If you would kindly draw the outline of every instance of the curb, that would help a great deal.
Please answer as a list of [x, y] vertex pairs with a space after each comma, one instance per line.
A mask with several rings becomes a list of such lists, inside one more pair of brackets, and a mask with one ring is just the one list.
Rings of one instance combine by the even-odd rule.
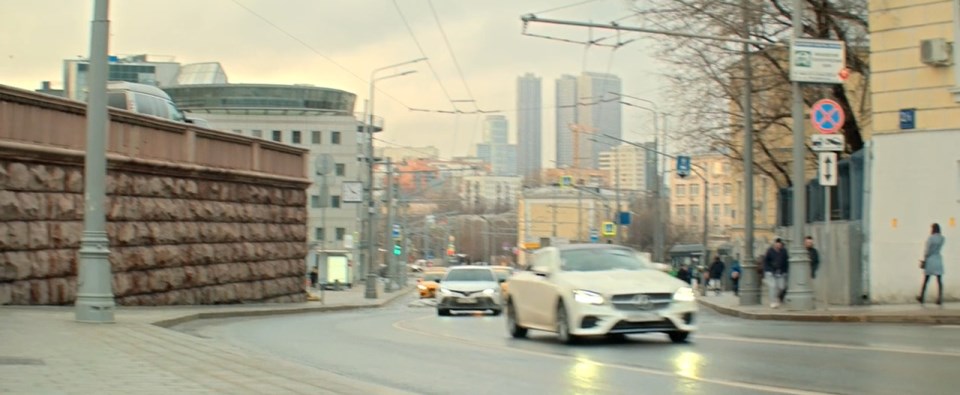
[[752, 313], [698, 299], [698, 304], [725, 315], [746, 319], [806, 322], [868, 323], [919, 324], [960, 325], [960, 315], [946, 315], [942, 316], [932, 315], [877, 314], [814, 314], [792, 313]]
[[272, 308], [268, 307], [259, 309], [228, 311], [215, 311], [190, 314], [179, 317], [152, 322], [151, 325], [169, 329], [175, 326], [197, 320], [206, 319], [218, 319], [248, 317], [261, 317], [279, 315], [287, 315], [322, 312], [336, 311], [355, 310], [379, 308], [391, 303], [412, 291], [416, 287], [406, 287], [408, 288], [393, 292], [394, 294], [376, 303], [364, 304], [355, 304], [293, 308]]

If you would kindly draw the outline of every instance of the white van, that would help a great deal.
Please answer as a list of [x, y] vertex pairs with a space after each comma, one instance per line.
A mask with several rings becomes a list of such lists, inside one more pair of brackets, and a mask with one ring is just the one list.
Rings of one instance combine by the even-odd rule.
[[108, 83], [107, 92], [107, 100], [108, 106], [172, 121], [196, 124], [203, 127], [210, 127], [206, 120], [188, 118], [183, 112], [176, 107], [169, 95], [159, 88], [154, 86], [136, 83], [118, 81]]

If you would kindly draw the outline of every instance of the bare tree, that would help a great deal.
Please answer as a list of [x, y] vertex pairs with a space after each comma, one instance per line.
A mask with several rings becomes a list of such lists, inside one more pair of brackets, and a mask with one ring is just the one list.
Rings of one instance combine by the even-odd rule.
[[[793, 185], [790, 169], [792, 135], [791, 102], [787, 47], [792, 30], [793, 0], [647, 0], [636, 4], [635, 10], [648, 27], [706, 35], [747, 38], [772, 45], [749, 45], [754, 73], [752, 82], [755, 170], [775, 180], [780, 187]], [[741, 100], [743, 83], [742, 64], [742, 44], [683, 37], [670, 37], [658, 41], [659, 58], [669, 65], [667, 75], [673, 87], [670, 100], [681, 112], [672, 124], [672, 131], [682, 144], [694, 149], [719, 152], [737, 161], [742, 161], [743, 108]], [[847, 47], [846, 62], [851, 75], [844, 85], [804, 87], [804, 100], [807, 107], [818, 99], [830, 96], [839, 103], [847, 115], [843, 130], [850, 153], [863, 147], [863, 130], [869, 126], [869, 66], [866, 53], [868, 24], [866, 2], [853, 0], [805, 0], [803, 31], [807, 37], [845, 41]], [[808, 148], [807, 164], [813, 164], [813, 152]], [[744, 20], [749, 20], [751, 28], [746, 32]]]
[[[654, 234], [658, 226], [655, 214], [656, 204], [654, 199], [646, 198], [635, 199], [630, 204], [630, 209], [634, 214], [628, 229], [627, 245], [641, 251], [654, 251]], [[691, 242], [701, 242], [695, 239], [700, 234], [696, 228], [666, 222], [664, 242], [665, 251], [669, 251], [674, 245]]]

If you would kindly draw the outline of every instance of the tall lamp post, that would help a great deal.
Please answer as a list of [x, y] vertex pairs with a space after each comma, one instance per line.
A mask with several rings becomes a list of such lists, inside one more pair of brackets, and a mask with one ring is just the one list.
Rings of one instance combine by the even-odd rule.
[[77, 299], [75, 303], [75, 320], [80, 322], [97, 323], [113, 323], [115, 303], [112, 288], [112, 273], [109, 261], [109, 241], [106, 229], [105, 201], [106, 197], [105, 187], [107, 172], [106, 146], [108, 130], [107, 89], [108, 72], [109, 0], [96, 0], [94, 6], [94, 16], [91, 27], [90, 69], [88, 75], [87, 136], [85, 161], [84, 190], [85, 197], [84, 226], [79, 254]]
[[374, 156], [373, 135], [374, 101], [375, 85], [376, 81], [415, 73], [415, 70], [404, 71], [381, 77], [375, 77], [378, 72], [426, 60], [425, 57], [386, 66], [373, 70], [369, 80], [369, 87], [367, 111], [364, 117], [366, 123], [367, 153], [367, 201], [368, 205], [367, 220], [364, 232], [364, 238], [367, 250], [366, 263], [367, 268], [365, 298], [370, 299], [377, 299], [376, 274], [374, 268], [374, 257], [376, 250], [373, 242], [374, 238], [374, 217], [376, 209], [374, 196], [374, 180], [373, 171], [375, 160]]

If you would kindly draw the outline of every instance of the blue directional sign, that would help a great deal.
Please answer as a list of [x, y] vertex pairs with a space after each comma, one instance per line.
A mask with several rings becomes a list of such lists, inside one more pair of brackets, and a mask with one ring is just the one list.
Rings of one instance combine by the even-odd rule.
[[599, 232], [595, 229], [591, 229], [590, 232], [590, 242], [593, 243], [597, 243], [599, 240]]
[[689, 176], [691, 169], [691, 160], [689, 156], [677, 156], [677, 165], [676, 172], [680, 177], [684, 177]]
[[395, 239], [400, 239], [400, 225], [396, 224], [394, 224], [392, 228], [392, 238]]
[[619, 224], [622, 225], [630, 225], [631, 223], [631, 217], [630, 212], [620, 212], [619, 215]]

